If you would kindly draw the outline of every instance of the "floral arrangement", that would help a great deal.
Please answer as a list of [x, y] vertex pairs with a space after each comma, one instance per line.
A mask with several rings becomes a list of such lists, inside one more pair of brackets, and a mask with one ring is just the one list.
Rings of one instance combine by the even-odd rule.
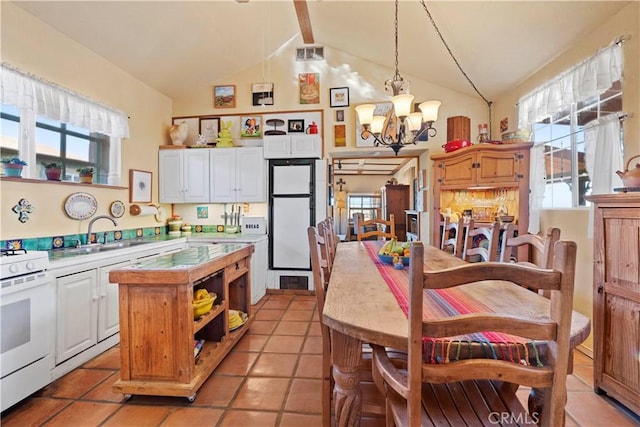
[[168, 221], [178, 221], [182, 219], [180, 215], [176, 214], [172, 215], [172, 216], [168, 218]]
[[1, 161], [2, 163], [7, 164], [12, 164], [26, 166], [27, 164], [25, 161], [20, 159], [16, 157], [11, 157], [13, 158], [3, 158]]
[[93, 174], [94, 172], [94, 168], [92, 167], [80, 167], [75, 170], [81, 174], [79, 175], [86, 175]]
[[54, 162], [42, 162], [42, 165], [47, 169], [61, 169], [62, 167], [62, 165], [58, 163]]

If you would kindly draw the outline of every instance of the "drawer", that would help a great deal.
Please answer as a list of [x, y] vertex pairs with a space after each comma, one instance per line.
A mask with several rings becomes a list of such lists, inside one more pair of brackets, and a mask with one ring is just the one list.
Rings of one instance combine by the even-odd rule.
[[238, 277], [248, 272], [249, 266], [248, 258], [243, 258], [226, 267], [226, 271], [227, 281], [230, 282], [234, 280]]

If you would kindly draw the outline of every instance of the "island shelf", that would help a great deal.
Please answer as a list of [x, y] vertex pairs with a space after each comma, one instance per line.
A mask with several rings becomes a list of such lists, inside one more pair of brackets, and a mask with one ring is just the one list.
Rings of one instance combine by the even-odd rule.
[[[117, 283], [119, 287], [120, 346], [121, 362], [120, 379], [113, 384], [113, 391], [128, 395], [151, 395], [187, 397], [192, 403], [197, 391], [249, 328], [253, 320], [251, 309], [250, 257], [254, 250], [253, 244], [218, 244], [196, 247], [111, 271], [109, 276], [112, 283]], [[217, 295], [211, 310], [195, 319], [192, 304], [194, 292], [200, 288]], [[229, 329], [229, 310], [238, 310], [247, 314], [247, 320], [243, 325], [233, 330]], [[198, 357], [194, 357], [194, 343], [205, 340]]]

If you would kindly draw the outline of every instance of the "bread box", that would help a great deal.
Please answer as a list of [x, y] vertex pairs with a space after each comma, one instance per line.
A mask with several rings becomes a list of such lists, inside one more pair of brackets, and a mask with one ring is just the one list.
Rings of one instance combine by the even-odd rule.
[[266, 221], [264, 217], [252, 216], [243, 216], [242, 219], [241, 233], [246, 234], [254, 234], [252, 235], [261, 234], [266, 234]]

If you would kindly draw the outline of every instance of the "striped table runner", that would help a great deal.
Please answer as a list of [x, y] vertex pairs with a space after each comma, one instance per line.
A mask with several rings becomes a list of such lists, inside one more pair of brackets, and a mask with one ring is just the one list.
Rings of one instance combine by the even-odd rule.
[[[524, 364], [532, 364], [541, 365], [537, 349], [534, 343], [521, 337], [495, 332], [482, 332], [468, 335], [437, 339], [426, 337], [422, 338], [425, 344], [424, 352], [427, 363], [429, 358], [432, 363], [445, 363], [452, 359], [475, 357], [481, 356], [490, 358], [507, 360]], [[424, 290], [423, 303], [423, 319], [426, 320], [461, 315], [471, 313], [489, 313], [493, 311], [481, 301], [455, 288], [447, 289], [430, 289]], [[378, 252], [384, 241], [362, 241], [369, 255], [400, 306], [404, 313], [408, 316], [409, 275], [408, 266], [401, 270], [397, 270], [390, 264], [381, 261], [378, 257]]]

